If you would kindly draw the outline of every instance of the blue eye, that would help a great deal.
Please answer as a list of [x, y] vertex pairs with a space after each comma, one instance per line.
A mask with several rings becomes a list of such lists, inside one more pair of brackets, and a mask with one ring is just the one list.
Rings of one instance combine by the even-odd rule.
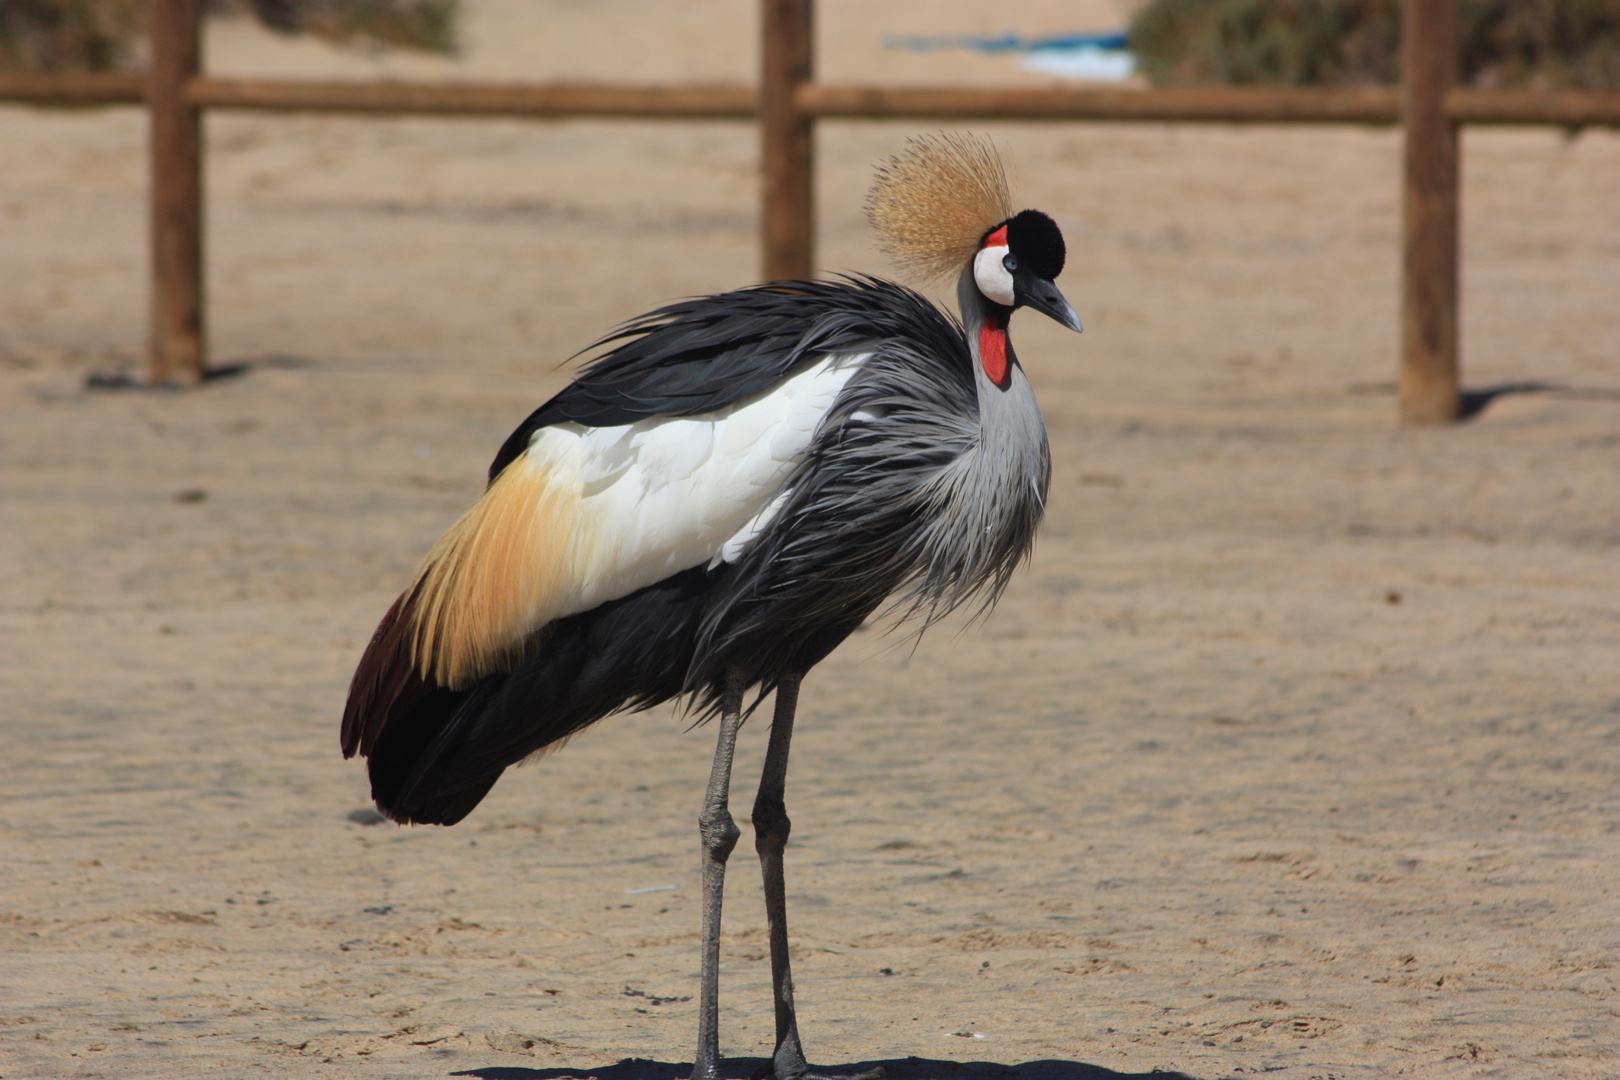
[[1003, 259], [1003, 266], [1010, 272], [1016, 272], [1018, 266], [1018, 262], [1016, 256], [1009, 252]]

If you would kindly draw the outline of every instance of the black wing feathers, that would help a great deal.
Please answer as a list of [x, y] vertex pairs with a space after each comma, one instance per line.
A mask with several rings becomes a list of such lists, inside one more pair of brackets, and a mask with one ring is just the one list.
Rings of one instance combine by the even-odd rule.
[[709, 572], [697, 567], [584, 613], [561, 619], [544, 631], [544, 639], [512, 672], [491, 675], [463, 693], [429, 688], [391, 717], [368, 754], [372, 789], [379, 806], [393, 820], [446, 825], [457, 823], [479, 803], [506, 767], [616, 711], [648, 707], [679, 695], [689, 667], [710, 582]]
[[[687, 416], [716, 411], [770, 388], [826, 353], [857, 350], [911, 328], [919, 310], [949, 330], [951, 322], [924, 299], [904, 287], [878, 279], [854, 276], [836, 281], [779, 282], [676, 302], [635, 318], [584, 351], [612, 348], [590, 360], [573, 382], [528, 417], [506, 440], [489, 468], [490, 480], [525, 450], [537, 429], [567, 421], [591, 427], [622, 425], [657, 416]], [[966, 354], [957, 331], [957, 350]]]

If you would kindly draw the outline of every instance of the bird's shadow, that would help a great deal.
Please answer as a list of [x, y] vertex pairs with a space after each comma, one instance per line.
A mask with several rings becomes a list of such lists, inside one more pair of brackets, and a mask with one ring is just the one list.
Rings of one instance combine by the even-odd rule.
[[[898, 1059], [864, 1061], [825, 1068], [828, 1073], [860, 1074], [881, 1066], [886, 1080], [1148, 1080], [1191, 1080], [1186, 1074], [1156, 1070], [1145, 1073], [1122, 1073], [1097, 1065], [1058, 1059], [1042, 1059], [1013, 1064], [984, 1061], [966, 1062], [909, 1057]], [[488, 1080], [685, 1080], [693, 1072], [690, 1064], [631, 1058], [609, 1066], [534, 1068], [507, 1066], [492, 1066], [456, 1072], [450, 1075]], [[721, 1062], [721, 1076], [747, 1078], [755, 1075], [769, 1062], [762, 1058], [734, 1058]]]

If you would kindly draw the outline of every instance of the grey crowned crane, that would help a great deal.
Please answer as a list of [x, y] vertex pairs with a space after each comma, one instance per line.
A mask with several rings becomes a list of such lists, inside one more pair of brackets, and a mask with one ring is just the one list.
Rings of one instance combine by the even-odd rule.
[[887, 601], [925, 626], [963, 603], [993, 604], [1032, 545], [1048, 488], [1050, 460], [1041, 414], [1008, 338], [1008, 316], [1026, 305], [1077, 331], [1081, 323], [1054, 284], [1066, 257], [1059, 227], [1039, 210], [1015, 211], [995, 149], [974, 137], [944, 134], [916, 139], [879, 169], [866, 211], [885, 248], [903, 266], [935, 278], [956, 274], [960, 324], [910, 289], [875, 278], [778, 282], [672, 304], [632, 320], [603, 340], [576, 380], [527, 418], [497, 452], [484, 494], [432, 547], [414, 581], [385, 614], [354, 675], [341, 731], [344, 756], [365, 755], [377, 807], [397, 823], [456, 824], [478, 804], [507, 767], [545, 751], [606, 716], [683, 698], [704, 717], [718, 715], [718, 743], [702, 813], [703, 962], [694, 1079], [718, 1077], [718, 950], [724, 865], [740, 833], [726, 807], [734, 747], [748, 689], [776, 695], [764, 771], [752, 815], [768, 910], [776, 1025], [775, 1080], [807, 1076], [794, 1016], [781, 859], [790, 828], [782, 797], [800, 678]]

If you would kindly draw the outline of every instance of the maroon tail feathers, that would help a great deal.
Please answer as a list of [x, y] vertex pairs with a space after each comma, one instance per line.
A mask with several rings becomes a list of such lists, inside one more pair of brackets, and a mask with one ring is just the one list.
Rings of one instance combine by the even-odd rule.
[[400, 595], [382, 619], [364, 653], [352, 679], [341, 728], [341, 741], [344, 758], [351, 758], [357, 753], [369, 757], [389, 717], [398, 708], [407, 709], [429, 690], [416, 670], [412, 637], [416, 593], [412, 590]]
[[[391, 720], [403, 722], [440, 689], [424, 681], [415, 664], [413, 637], [416, 590], [412, 588], [397, 599], [380, 622], [352, 678], [341, 727], [341, 744], [345, 759], [358, 754], [371, 759], [378, 742]], [[415, 821], [407, 809], [392, 805], [390, 784], [380, 783], [375, 759], [370, 770], [374, 795], [379, 810], [392, 820], [404, 824]]]

